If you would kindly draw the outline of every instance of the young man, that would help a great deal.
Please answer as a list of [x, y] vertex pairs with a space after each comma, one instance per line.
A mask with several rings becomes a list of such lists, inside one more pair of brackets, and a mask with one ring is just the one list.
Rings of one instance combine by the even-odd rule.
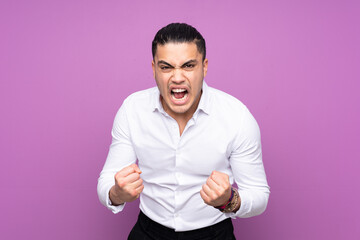
[[[208, 61], [206, 57], [205, 40], [195, 28], [186, 24], [174, 23], [168, 25], [157, 32], [152, 44], [153, 59], [152, 64], [153, 72], [157, 87], [134, 93], [126, 99], [116, 115], [112, 132], [112, 142], [107, 159], [98, 181], [98, 193], [100, 201], [114, 213], [122, 211], [126, 202], [130, 202], [140, 197], [140, 214], [136, 224], [129, 235], [129, 239], [235, 239], [230, 218], [241, 217], [249, 217], [261, 214], [265, 209], [268, 201], [269, 190], [263, 166], [259, 128], [253, 116], [241, 102], [228, 94], [207, 86], [203, 80], [207, 73]], [[231, 187], [235, 180], [237, 188]]]

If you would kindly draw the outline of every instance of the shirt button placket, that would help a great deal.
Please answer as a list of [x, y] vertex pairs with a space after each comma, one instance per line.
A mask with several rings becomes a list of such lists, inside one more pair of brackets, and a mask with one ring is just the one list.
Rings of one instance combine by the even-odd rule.
[[[180, 199], [180, 192], [177, 190], [179, 189], [175, 189], [175, 201], [174, 218], [175, 226], [178, 227], [179, 225], [179, 217], [180, 215], [178, 211], [179, 211], [178, 206]], [[178, 149], [177, 149], [175, 153], [175, 161], [176, 169], [179, 170], [178, 166], [179, 166], [180, 161], [180, 157], [181, 157], [179, 152]], [[175, 177], [179, 187], [180, 184], [181, 186], [181, 172], [175, 172]]]

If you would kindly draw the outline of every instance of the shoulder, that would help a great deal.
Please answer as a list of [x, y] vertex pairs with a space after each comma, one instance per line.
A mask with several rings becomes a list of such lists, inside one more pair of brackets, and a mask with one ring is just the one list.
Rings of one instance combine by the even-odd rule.
[[119, 109], [118, 108], [116, 119], [120, 115], [126, 115], [130, 116], [137, 115], [142, 113], [151, 112], [154, 107], [155, 103], [158, 98], [159, 93], [157, 87], [152, 87], [154, 88], [151, 88], [135, 92], [126, 97]]
[[212, 113], [216, 115], [218, 119], [221, 118], [223, 123], [229, 124], [235, 131], [239, 131], [243, 133], [246, 132], [255, 132], [255, 133], [259, 132], [259, 127], [255, 119], [252, 114], [244, 103], [235, 97], [227, 93], [217, 89], [209, 87], [209, 94], [211, 99]]
[[136, 104], [140, 102], [146, 102], [149, 104], [152, 99], [156, 98], [156, 97], [158, 94], [158, 89], [157, 87], [153, 87], [147, 89], [135, 92], [130, 95], [124, 100], [124, 104]]
[[143, 112], [152, 111], [155, 107], [159, 98], [159, 92], [157, 87], [152, 87], [154, 88], [151, 88], [135, 92], [128, 96], [124, 101], [121, 107], [121, 108], [125, 108], [127, 112]]
[[233, 96], [227, 93], [217, 89], [208, 86], [208, 90], [212, 107], [214, 107], [216, 111], [227, 112], [232, 115], [237, 114], [248, 112], [248, 110], [246, 106], [240, 100]]

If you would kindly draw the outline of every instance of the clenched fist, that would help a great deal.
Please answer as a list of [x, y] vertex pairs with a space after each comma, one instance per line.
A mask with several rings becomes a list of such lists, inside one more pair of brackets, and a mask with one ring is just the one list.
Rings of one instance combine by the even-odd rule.
[[231, 185], [229, 182], [229, 176], [226, 174], [221, 172], [215, 171], [213, 171], [200, 191], [200, 194], [205, 203], [214, 207], [221, 206], [225, 205], [228, 201], [231, 195]]
[[135, 163], [129, 166], [124, 168], [115, 174], [115, 185], [110, 189], [109, 196], [111, 201], [114, 205], [118, 205], [136, 200], [138, 198], [144, 187], [143, 185], [143, 181], [140, 177], [141, 171]]

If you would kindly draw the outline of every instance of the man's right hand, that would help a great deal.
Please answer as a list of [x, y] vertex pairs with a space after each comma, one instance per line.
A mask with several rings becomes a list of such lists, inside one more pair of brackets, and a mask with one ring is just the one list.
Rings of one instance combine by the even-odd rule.
[[138, 198], [144, 187], [143, 185], [143, 181], [140, 177], [141, 171], [136, 164], [133, 164], [124, 168], [115, 174], [115, 185], [110, 189], [109, 196], [111, 201], [113, 205], [118, 205], [136, 200]]

